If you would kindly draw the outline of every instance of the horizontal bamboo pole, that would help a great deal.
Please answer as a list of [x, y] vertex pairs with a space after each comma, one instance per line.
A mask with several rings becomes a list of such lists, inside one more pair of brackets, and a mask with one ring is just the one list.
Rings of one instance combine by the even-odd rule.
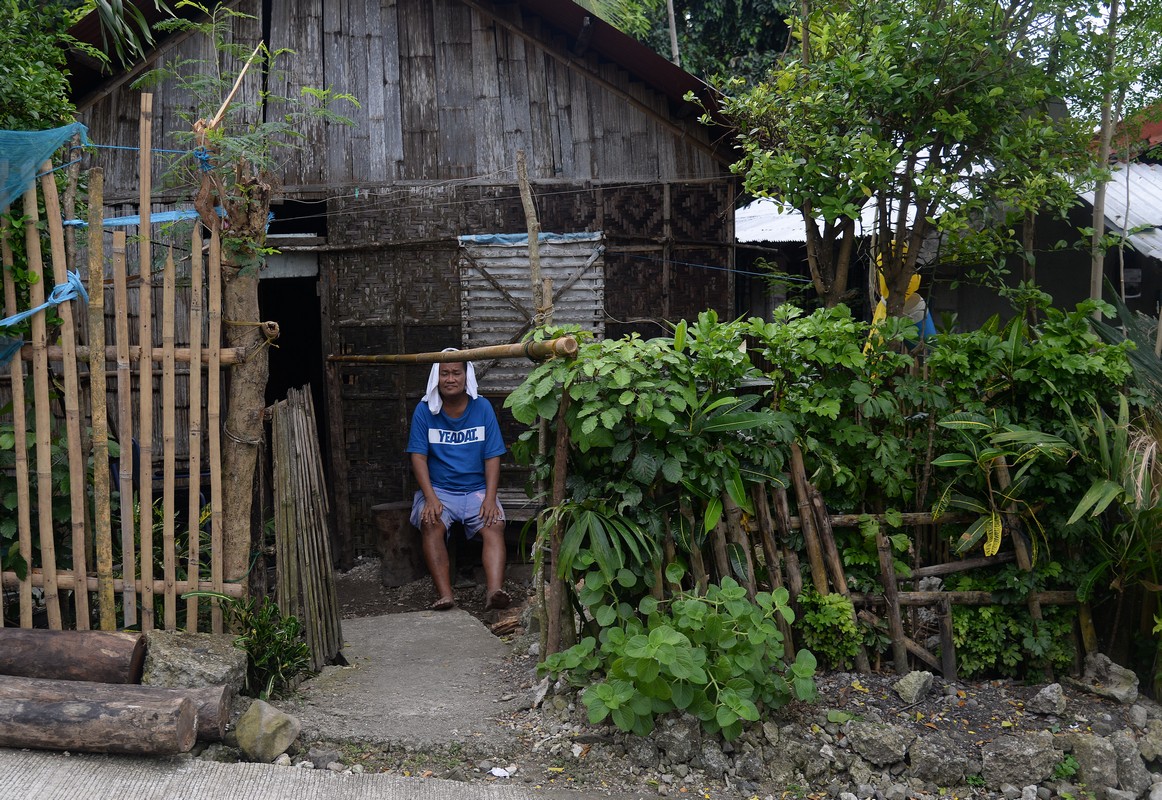
[[[243, 584], [225, 583], [219, 590], [209, 581], [192, 582], [186, 581], [177, 581], [174, 585], [178, 593], [184, 593], [190, 591], [220, 591], [231, 597], [241, 597], [245, 594]], [[57, 586], [60, 591], [68, 591], [76, 588], [76, 581], [72, 573], [60, 573], [57, 577]], [[9, 587], [17, 587], [22, 583], [14, 571], [0, 573], [0, 586]], [[34, 571], [30, 577], [32, 587], [43, 587], [43, 575], [38, 571]], [[98, 591], [98, 579], [94, 576], [86, 577], [86, 586], [89, 592]], [[165, 592], [165, 580], [156, 580], [152, 582], [154, 592]], [[114, 581], [114, 592], [124, 591], [126, 581], [117, 577]], [[138, 593], [143, 589], [143, 581], [136, 580], [131, 583]]]
[[[908, 512], [899, 515], [899, 526], [904, 527], [918, 525], [923, 525], [968, 522], [974, 520], [976, 516], [965, 514], [944, 514], [935, 523], [930, 512]], [[882, 523], [887, 521], [888, 516], [881, 514], [835, 514], [828, 517], [833, 528], [843, 528], [858, 527], [865, 517]], [[801, 529], [801, 524], [799, 516], [789, 516], [790, 529]]]
[[488, 346], [453, 351], [412, 354], [330, 355], [327, 361], [350, 363], [406, 364], [411, 363], [444, 363], [497, 358], [515, 358], [526, 357], [534, 361], [540, 361], [553, 357], [575, 358], [579, 349], [576, 339], [572, 337], [563, 337], [550, 340]]
[[[1017, 605], [1002, 600], [992, 593], [984, 591], [918, 591], [914, 592], [898, 592], [899, 605], [912, 606], [936, 605], [946, 598], [954, 605]], [[1066, 605], [1078, 602], [1076, 594], [1073, 590], [1055, 590], [1031, 593], [1028, 597], [1047, 605]], [[884, 596], [859, 593], [852, 593], [851, 597], [852, 603], [884, 604]]]
[[898, 575], [896, 580], [912, 580], [932, 576], [940, 576], [996, 565], [1012, 562], [1015, 558], [1015, 552], [1007, 551], [990, 557], [981, 557], [922, 567], [913, 569], [910, 579]]
[[[237, 364], [244, 360], [245, 348], [221, 348], [221, 364]], [[188, 364], [191, 360], [191, 348], [174, 348], [173, 352], [175, 361]], [[46, 348], [49, 362], [63, 360], [63, 349], [59, 346], [50, 346]], [[88, 346], [79, 345], [75, 348], [77, 361], [90, 362], [90, 350]], [[165, 355], [163, 348], [151, 348], [150, 357], [153, 362], [162, 362]], [[106, 361], [116, 362], [118, 357], [115, 345], [105, 347]], [[139, 361], [141, 357], [141, 345], [134, 345], [129, 348], [130, 358], [135, 361]], [[202, 348], [200, 359], [202, 363], [209, 363], [210, 357], [208, 348]], [[31, 360], [32, 356], [30, 348], [21, 348], [21, 359]]]

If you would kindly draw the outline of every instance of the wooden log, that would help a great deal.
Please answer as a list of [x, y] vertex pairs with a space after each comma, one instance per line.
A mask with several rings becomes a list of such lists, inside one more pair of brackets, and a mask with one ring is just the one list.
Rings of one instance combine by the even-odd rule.
[[1016, 557], [1014, 551], [1006, 551], [991, 557], [980, 557], [941, 564], [931, 565], [913, 569], [910, 578], [900, 577], [896, 580], [908, 581], [931, 576], [940, 576], [1012, 562]]
[[[774, 523], [771, 511], [767, 487], [763, 485], [756, 485], [752, 493], [759, 525], [762, 551], [772, 591], [784, 588], [781, 553], [774, 540]], [[780, 613], [776, 618], [776, 624], [783, 636], [784, 650], [784, 660], [790, 662], [795, 652], [793, 636], [790, 625]]]
[[791, 447], [791, 475], [796, 494], [804, 538], [807, 550], [812, 580], [816, 590], [822, 597], [830, 593], [827, 576], [827, 572], [815, 523], [814, 514], [810, 501], [802, 452], [797, 443], [792, 442]]
[[204, 741], [222, 741], [231, 715], [234, 693], [229, 686], [215, 686], [191, 688], [171, 688], [132, 684], [113, 684], [83, 681], [56, 680], [0, 675], [0, 700], [26, 700], [40, 702], [107, 700], [132, 701], [136, 699], [187, 698], [192, 701], [197, 711], [197, 739]]
[[[901, 605], [910, 606], [919, 606], [938, 605], [946, 597], [953, 605], [1002, 605], [1009, 604], [989, 592], [983, 591], [916, 591], [914, 592], [899, 592], [898, 600]], [[1030, 597], [1035, 597], [1038, 603], [1045, 605], [1068, 605], [1078, 602], [1075, 591], [1069, 590], [1053, 590], [1031, 593]], [[885, 602], [883, 596], [859, 593], [852, 593], [852, 601], [856, 603], [881, 604]]]
[[48, 749], [133, 755], [170, 755], [188, 752], [196, 741], [197, 709], [188, 697], [163, 696], [155, 699], [75, 700], [44, 701], [0, 698], [0, 747]]
[[15, 628], [0, 628], [0, 675], [119, 684], [137, 683], [141, 680], [146, 648], [145, 636], [141, 633], [98, 631], [63, 631]]
[[889, 633], [892, 643], [894, 667], [897, 674], [905, 675], [908, 669], [907, 649], [904, 642], [904, 634], [897, 596], [898, 592], [893, 559], [887, 537], [883, 533], [881, 526], [877, 525], [875, 535], [882, 583], [887, 608]]
[[747, 591], [748, 599], [753, 601], [757, 592], [754, 564], [749, 545], [749, 541], [741, 523], [742, 510], [728, 493], [723, 493], [723, 501], [727, 530], [731, 541], [741, 550], [745, 559], [745, 573], [743, 583]]
[[687, 500], [683, 498], [679, 503], [680, 513], [690, 533], [690, 548], [689, 553], [691, 574], [694, 584], [695, 594], [704, 595], [709, 584], [709, 577], [706, 571], [702, 550], [697, 541], [697, 537], [695, 533], [697, 529], [692, 510]]
[[714, 528], [709, 534], [713, 559], [719, 582], [725, 577], [731, 575], [731, 568], [726, 545], [726, 526], [724, 520], [720, 518]]
[[957, 666], [955, 652], [953, 621], [951, 606], [951, 602], [948, 598], [944, 598], [939, 605], [940, 611], [940, 628], [942, 673], [946, 680], [955, 680], [957, 676]]

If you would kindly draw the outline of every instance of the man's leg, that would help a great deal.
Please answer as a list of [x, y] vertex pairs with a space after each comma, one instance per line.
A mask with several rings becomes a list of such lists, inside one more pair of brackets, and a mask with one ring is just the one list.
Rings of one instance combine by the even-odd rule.
[[481, 529], [479, 533], [482, 539], [482, 561], [486, 577], [486, 604], [491, 607], [500, 608], [507, 607], [509, 600], [507, 594], [503, 592], [504, 572], [506, 561], [505, 534], [505, 523], [501, 521]]
[[437, 600], [433, 607], [439, 609], [449, 608], [455, 603], [451, 583], [448, 553], [445, 542], [446, 528], [441, 522], [435, 523], [424, 523], [421, 529], [424, 558], [437, 594]]

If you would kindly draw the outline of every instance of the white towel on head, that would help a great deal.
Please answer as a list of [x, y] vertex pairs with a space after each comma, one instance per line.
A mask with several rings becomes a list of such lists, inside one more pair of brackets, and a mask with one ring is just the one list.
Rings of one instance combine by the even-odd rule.
[[[427, 383], [426, 392], [422, 399], [427, 404], [430, 411], [433, 415], [438, 414], [442, 407], [442, 398], [439, 391], [439, 375], [440, 363], [433, 363]], [[474, 399], [478, 397], [478, 385], [472, 361], [466, 361], [466, 391], [470, 398]], [[441, 352], [457, 352], [458, 348], [450, 347], [445, 349]]]

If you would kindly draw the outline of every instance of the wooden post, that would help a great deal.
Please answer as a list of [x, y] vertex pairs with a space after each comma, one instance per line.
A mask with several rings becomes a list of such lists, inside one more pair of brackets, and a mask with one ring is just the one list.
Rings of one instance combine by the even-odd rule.
[[[772, 589], [784, 588], [780, 551], [774, 540], [774, 525], [766, 485], [757, 485], [753, 488], [752, 495], [755, 506], [765, 563]], [[790, 625], [780, 614], [776, 618], [776, 623], [783, 636], [784, 646], [784, 657], [789, 663], [795, 651], [792, 631]]]
[[[98, 593], [99, 626], [102, 631], [114, 631], [117, 626], [113, 578], [106, 374], [104, 359], [100, 358], [89, 369], [93, 458], [94, 508], [94, 523]], [[89, 288], [88, 323], [90, 346], [98, 353], [103, 353], [105, 345], [104, 297], [103, 198], [103, 169], [94, 168], [89, 172], [88, 281]]]
[[726, 545], [726, 523], [721, 517], [713, 530], [709, 532], [712, 553], [719, 582], [724, 578], [731, 575], [731, 568]]
[[[33, 382], [36, 447], [37, 500], [40, 553], [45, 579], [45, 599], [50, 629], [61, 630], [62, 622], [57, 577], [52, 511], [52, 454], [51, 450], [52, 422], [50, 411], [48, 367], [46, 349], [47, 331], [43, 312], [31, 318], [33, 362]], [[35, 187], [24, 193], [26, 248], [29, 272], [36, 277], [29, 288], [31, 305], [36, 308], [45, 302], [45, 276], [38, 227], [39, 216]]]
[[25, 700], [0, 698], [0, 747], [52, 749], [101, 753], [167, 755], [189, 752], [195, 742], [197, 709], [188, 697], [164, 696], [147, 702], [144, 698], [72, 700], [29, 702]]
[[[572, 615], [564, 601], [566, 589], [565, 580], [560, 574], [560, 561], [561, 532], [559, 523], [554, 525], [550, 535], [550, 555], [551, 569], [549, 585], [547, 642], [546, 655], [558, 652], [562, 649], [564, 615], [569, 613], [569, 626], [572, 627]], [[566, 487], [569, 434], [566, 416], [570, 400], [568, 389], [564, 388], [559, 402], [555, 445], [552, 496], [552, 504], [555, 508], [563, 503]]]
[[[833, 583], [840, 594], [850, 601], [851, 595], [842, 562], [838, 552], [829, 516], [821, 495], [815, 487], [803, 478], [811, 503], [811, 508], [816, 522], [826, 558], [831, 570]], [[864, 645], [860, 641], [854, 659], [857, 671], [871, 672], [870, 662]], [[856, 612], [853, 605], [851, 613], [853, 622], [857, 622]]]
[[119, 469], [120, 530], [122, 547], [121, 558], [123, 585], [122, 593], [124, 622], [127, 627], [136, 626], [138, 619], [135, 579], [137, 575], [137, 552], [133, 511], [135, 478], [132, 451], [133, 434], [132, 385], [128, 312], [126, 233], [122, 229], [113, 233], [113, 274], [115, 317], [116, 379], [118, 404], [118, 430], [120, 450]]
[[902, 675], [908, 671], [907, 649], [904, 643], [904, 631], [897, 598], [898, 590], [893, 559], [887, 537], [883, 533], [881, 526], [876, 524], [876, 543], [880, 569], [880, 575], [887, 607], [888, 627], [892, 645], [895, 672]]
[[940, 626], [942, 671], [944, 678], [951, 681], [957, 679], [957, 665], [955, 653], [953, 620], [951, 608], [951, 600], [947, 597], [942, 599], [939, 605], [941, 626]]
[[[14, 466], [17, 494], [17, 527], [19, 552], [25, 563], [31, 565], [32, 555], [30, 476], [27, 448], [27, 423], [25, 403], [25, 381], [22, 358], [14, 357], [9, 364], [11, 387], [15, 444], [14, 449]], [[14, 257], [9, 239], [10, 225], [7, 216], [0, 216], [0, 270], [2, 274], [6, 316], [18, 314], [15, 286], [13, 277]], [[31, 628], [33, 624], [31, 581], [22, 580], [19, 585], [19, 611], [21, 628]]]
[[695, 592], [700, 595], [704, 595], [710, 582], [706, 569], [701, 548], [697, 542], [698, 537], [696, 532], [698, 528], [693, 516], [693, 512], [686, 499], [682, 498], [679, 502], [680, 513], [690, 532], [690, 549], [689, 553], [691, 570]]
[[805, 467], [802, 452], [797, 443], [791, 442], [791, 474], [797, 497], [800, 521], [807, 549], [812, 580], [816, 590], [820, 595], [825, 596], [830, 593], [827, 578], [827, 571], [825, 566], [807, 486]]
[[[189, 417], [187, 470], [189, 475], [188, 504], [189, 533], [187, 561], [187, 579], [194, 582], [200, 579], [201, 448], [203, 402], [202, 397], [202, 360], [192, 358], [189, 364], [188, 381]], [[201, 231], [200, 221], [195, 221], [191, 237], [189, 334], [190, 353], [201, 353], [202, 343], [203, 305], [202, 301], [203, 269]], [[198, 597], [186, 598], [186, 630], [190, 632], [198, 631]]]
[[152, 482], [153, 434], [152, 312], [151, 193], [152, 93], [143, 93], [141, 97], [139, 131], [139, 273], [139, 344], [142, 352], [138, 367], [139, 383], [139, 473], [138, 477], [140, 557], [142, 586], [141, 611], [141, 629], [148, 632], [155, 627], [153, 579], [153, 488]]
[[534, 320], [545, 313], [545, 299], [542, 295], [539, 254], [539, 235], [541, 230], [527, 175], [527, 167], [524, 149], [518, 149], [516, 155], [517, 173], [521, 198], [527, 227], [529, 264], [532, 287], [532, 298], [534, 306]]

